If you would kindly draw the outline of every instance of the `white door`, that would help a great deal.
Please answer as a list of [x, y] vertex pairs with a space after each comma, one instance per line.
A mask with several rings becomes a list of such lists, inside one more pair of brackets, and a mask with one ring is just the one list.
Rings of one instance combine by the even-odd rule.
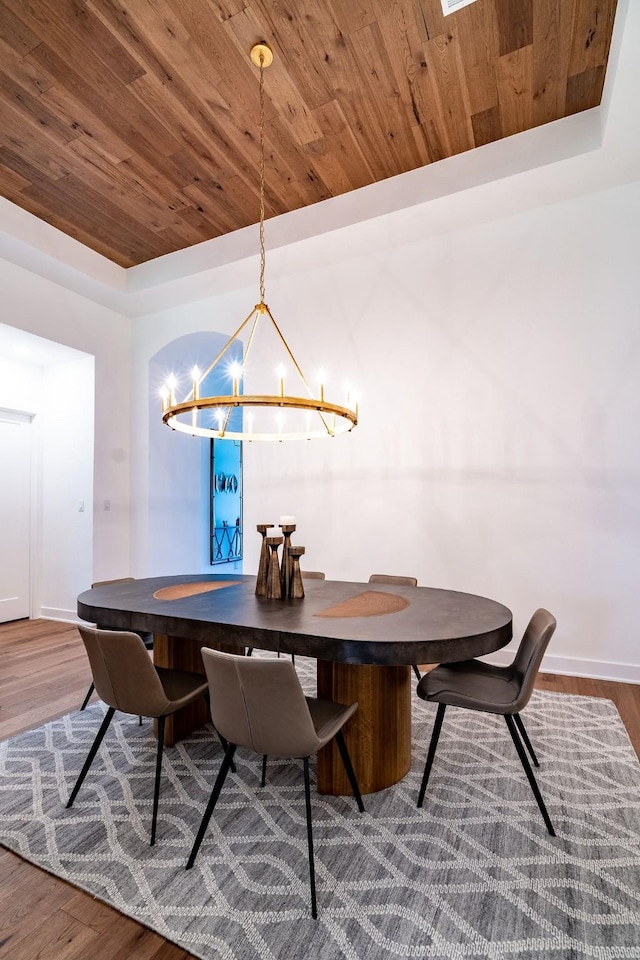
[[31, 421], [28, 416], [0, 410], [0, 623], [30, 617], [30, 524], [31, 490]]

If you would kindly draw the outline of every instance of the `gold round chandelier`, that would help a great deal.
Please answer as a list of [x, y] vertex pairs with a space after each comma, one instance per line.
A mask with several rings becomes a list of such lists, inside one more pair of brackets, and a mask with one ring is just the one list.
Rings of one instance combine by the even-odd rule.
[[[265, 301], [265, 261], [264, 222], [265, 216], [264, 69], [272, 63], [273, 53], [264, 42], [251, 47], [251, 60], [260, 69], [260, 214], [259, 218], [260, 266], [260, 300], [204, 371], [194, 366], [189, 379], [189, 388], [184, 400], [177, 402], [178, 380], [170, 376], [161, 392], [163, 422], [173, 429], [195, 436], [219, 439], [257, 441], [277, 441], [331, 437], [351, 431], [358, 421], [358, 403], [350, 388], [346, 385], [344, 403], [333, 403], [325, 399], [325, 376], [319, 373], [315, 391], [305, 376]], [[269, 334], [280, 354], [280, 360], [271, 371], [265, 369], [265, 360], [254, 367], [251, 351], [258, 336]], [[227, 390], [207, 392], [207, 378], [212, 378], [216, 387], [226, 383]], [[248, 334], [245, 348], [240, 337], [244, 330]], [[294, 382], [294, 389], [284, 389]]]

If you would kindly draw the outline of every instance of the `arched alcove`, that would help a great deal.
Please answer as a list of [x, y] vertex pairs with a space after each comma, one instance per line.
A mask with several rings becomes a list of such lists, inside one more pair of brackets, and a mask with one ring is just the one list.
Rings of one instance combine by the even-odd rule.
[[[211, 494], [210, 471], [210, 439], [192, 437], [169, 429], [162, 423], [159, 390], [169, 374], [173, 373], [179, 380], [176, 396], [186, 396], [190, 387], [190, 372], [195, 365], [204, 370], [224, 345], [229, 336], [213, 332], [198, 332], [181, 336], [163, 346], [149, 361], [149, 494], [148, 499], [149, 525], [147, 571], [148, 576], [206, 572], [211, 571], [210, 528]], [[212, 375], [203, 383], [203, 392], [225, 392], [230, 388], [220, 374]], [[227, 566], [228, 571], [241, 570], [241, 560]], [[242, 358], [239, 344], [238, 352], [229, 354], [229, 361]]]

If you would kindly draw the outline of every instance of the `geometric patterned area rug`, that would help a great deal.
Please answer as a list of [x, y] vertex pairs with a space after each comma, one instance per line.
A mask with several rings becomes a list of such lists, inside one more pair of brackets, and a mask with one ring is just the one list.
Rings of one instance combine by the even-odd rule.
[[[614, 705], [607, 700], [536, 691], [523, 717], [542, 766], [535, 772], [558, 836], [548, 835], [502, 718], [448, 709], [423, 810], [415, 804], [436, 707], [413, 698], [413, 763], [410, 774], [393, 788], [365, 797], [365, 815], [347, 798], [313, 795], [318, 905], [318, 921], [310, 917], [302, 767], [296, 762], [270, 760], [266, 788], [260, 789], [260, 759], [238, 750], [236, 775], [230, 773], [193, 871], [184, 867], [221, 759], [221, 748], [208, 727], [165, 752], [156, 847], [149, 846], [155, 743], [150, 722], [118, 714], [71, 811], [64, 806], [105, 710], [100, 703], [0, 744], [0, 842], [29, 861], [87, 891], [200, 958], [232, 960], [302, 958], [515, 958], [519, 960], [640, 958], [640, 766]], [[307, 692], [313, 693], [315, 661], [295, 660]]]

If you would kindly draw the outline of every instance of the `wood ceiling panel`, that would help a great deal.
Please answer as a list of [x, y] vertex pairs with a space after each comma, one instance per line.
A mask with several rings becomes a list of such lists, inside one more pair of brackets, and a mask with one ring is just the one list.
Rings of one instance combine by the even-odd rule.
[[497, 74], [502, 136], [512, 135], [533, 126], [533, 45], [527, 45], [514, 50], [498, 59]]
[[534, 6], [533, 39], [534, 62], [533, 67], [533, 122], [535, 126], [552, 121], [564, 114], [569, 59], [571, 44], [571, 30], [572, 4], [558, 4], [553, 0], [541, 0]]
[[533, 43], [533, 0], [495, 0], [496, 20], [498, 29], [499, 47], [498, 54], [501, 58]]
[[267, 216], [290, 211], [592, 107], [600, 102], [617, 0], [478, 0], [445, 18], [439, 0], [105, 0], [0, 0], [0, 193], [123, 266], [129, 266], [248, 225], [258, 220], [258, 73], [247, 55], [252, 43], [265, 39], [275, 52], [274, 65], [265, 73]]

